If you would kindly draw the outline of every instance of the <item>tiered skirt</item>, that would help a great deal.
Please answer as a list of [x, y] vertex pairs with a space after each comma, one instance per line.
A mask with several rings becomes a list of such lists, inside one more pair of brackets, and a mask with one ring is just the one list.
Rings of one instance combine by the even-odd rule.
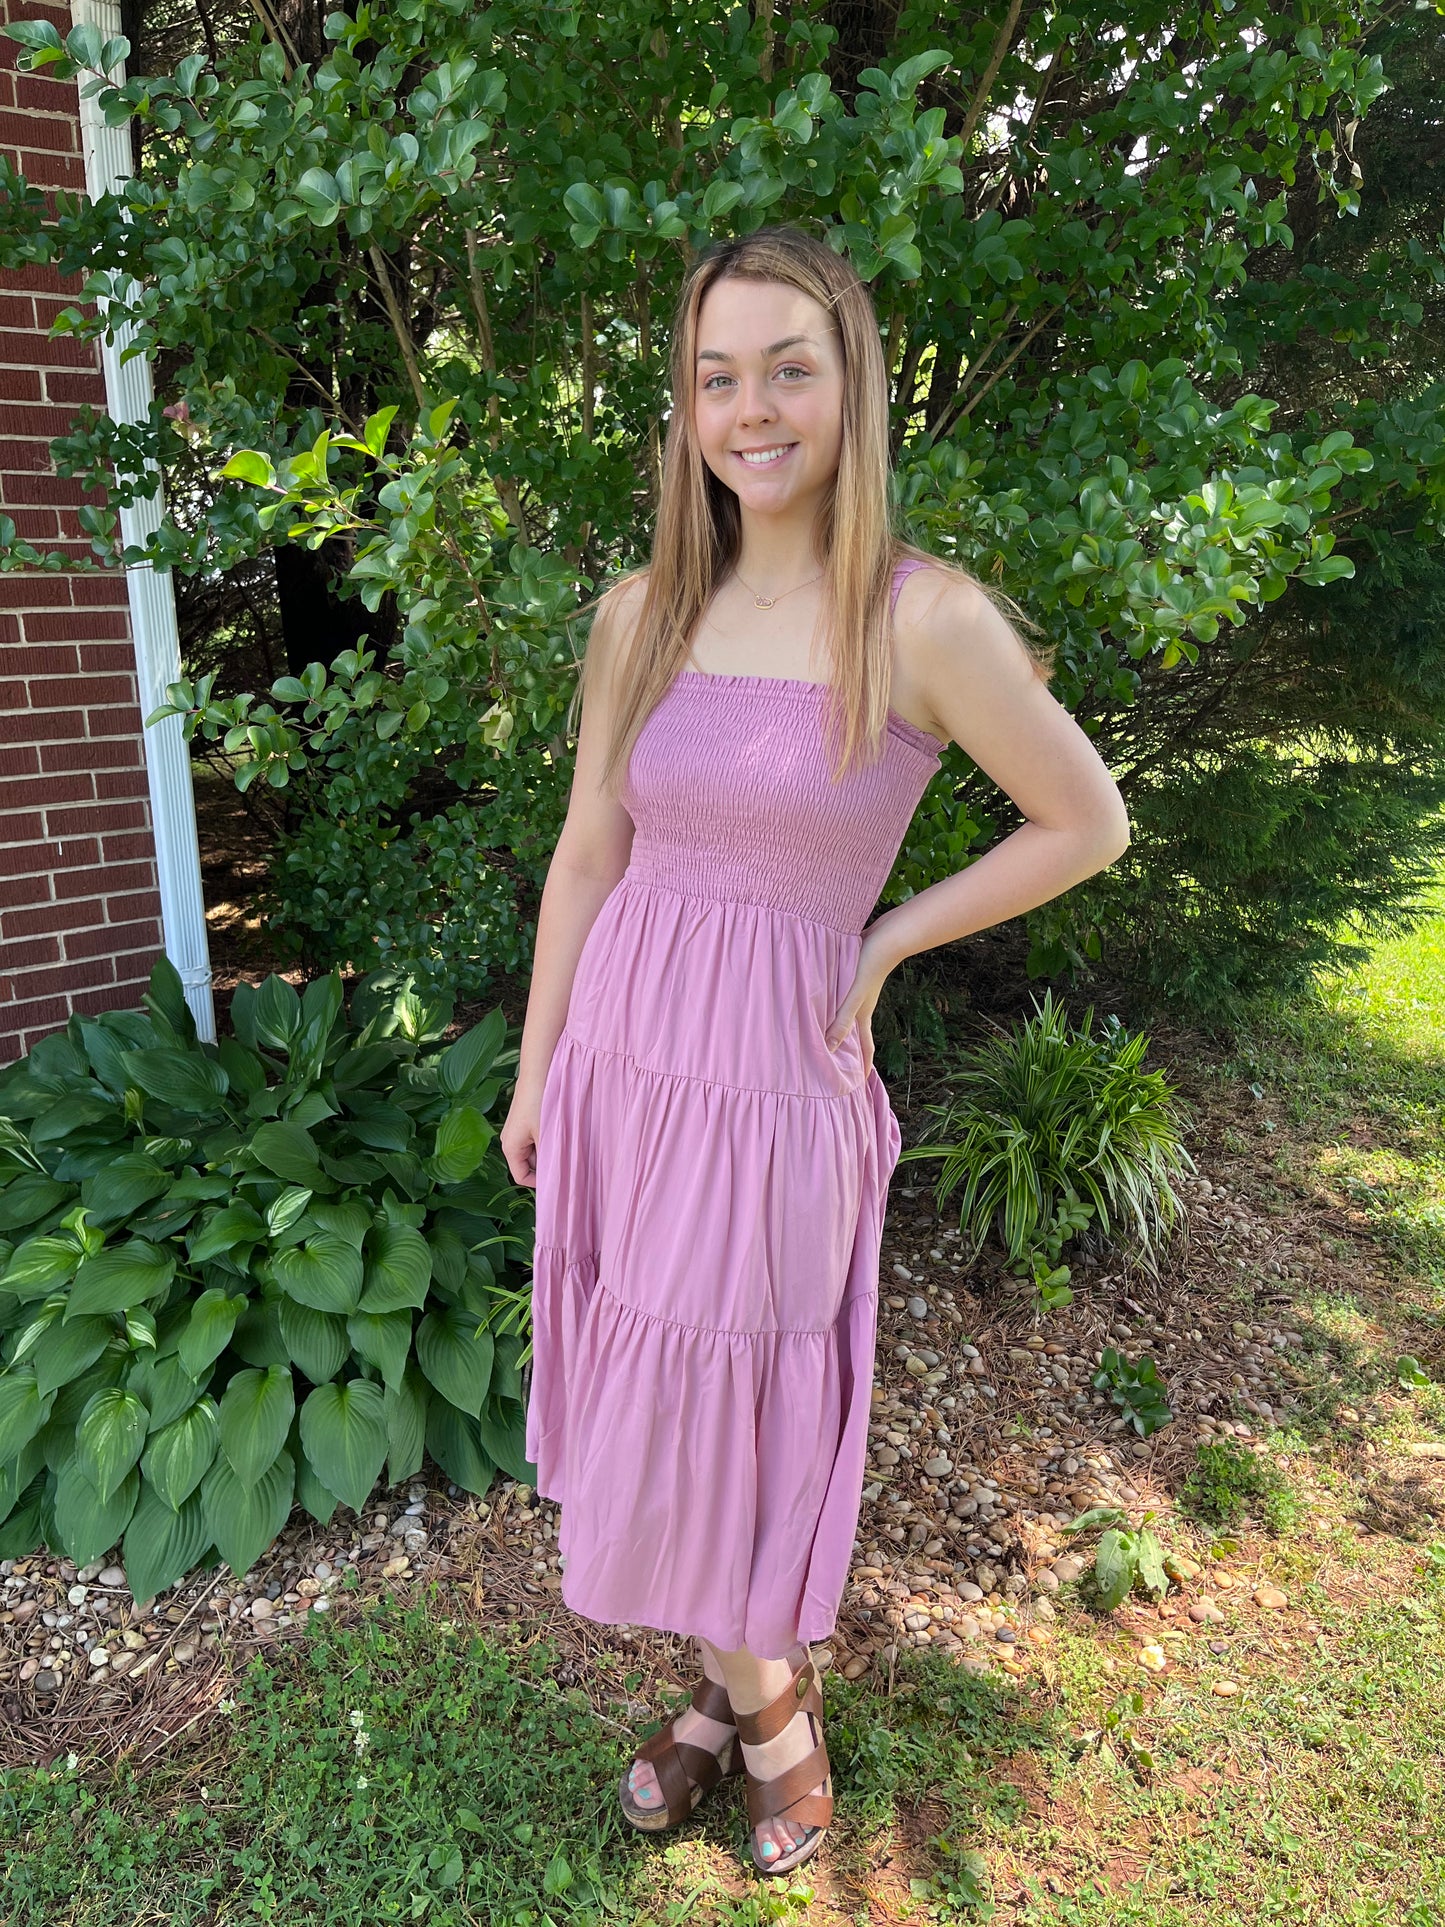
[[532, 1368], [525, 1443], [542, 1495], [561, 1502], [562, 1599], [576, 1612], [603, 1623], [657, 1627], [774, 1659], [834, 1631], [853, 1551], [864, 1476], [876, 1340], [879, 1255], [887, 1186], [901, 1147], [898, 1124], [876, 1071], [865, 1074], [856, 1036], [830, 1054], [822, 1034], [853, 978], [860, 936], [755, 904], [707, 902], [628, 876], [610, 896], [589, 937], [544, 1090], [538, 1136]]

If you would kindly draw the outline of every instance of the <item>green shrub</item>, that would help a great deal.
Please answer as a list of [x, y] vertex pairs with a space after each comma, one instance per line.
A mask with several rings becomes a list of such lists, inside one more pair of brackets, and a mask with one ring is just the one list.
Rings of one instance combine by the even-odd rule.
[[41, 1542], [83, 1566], [122, 1540], [126, 1579], [137, 1599], [151, 1598], [215, 1551], [240, 1574], [273, 1542], [297, 1500], [324, 1523], [340, 1500], [360, 1512], [384, 1468], [390, 1485], [416, 1473], [425, 1449], [459, 1487], [481, 1494], [497, 1469], [534, 1481], [524, 1450], [528, 1285], [508, 1275], [508, 1253], [530, 1256], [532, 1196], [504, 1168], [489, 1118], [516, 1057], [499, 1010], [444, 1047], [450, 1008], [378, 973], [357, 986], [348, 1017], [337, 973], [296, 991], [279, 976], [234, 993], [231, 1038], [199, 1043], [176, 971], [163, 960], [153, 972], [145, 1011], [73, 1018], [0, 1076], [0, 1557], [21, 1557]]
[[959, 1224], [975, 1258], [996, 1225], [1017, 1274], [1031, 1278], [1046, 1307], [1069, 1302], [1070, 1268], [1058, 1260], [1065, 1239], [1091, 1227], [1107, 1238], [1128, 1232], [1144, 1262], [1153, 1266], [1159, 1232], [1173, 1223], [1180, 1207], [1170, 1179], [1196, 1167], [1182, 1140], [1174, 1092], [1160, 1073], [1140, 1070], [1148, 1038], [1128, 1032], [1110, 1015], [1101, 1038], [1092, 1034], [1092, 1006], [1073, 1033], [1048, 989], [1033, 1018], [965, 1053], [958, 1069], [944, 1075], [956, 1094], [928, 1110], [942, 1119], [938, 1140], [904, 1149], [899, 1160], [944, 1159], [934, 1192], [940, 1207], [962, 1182]]

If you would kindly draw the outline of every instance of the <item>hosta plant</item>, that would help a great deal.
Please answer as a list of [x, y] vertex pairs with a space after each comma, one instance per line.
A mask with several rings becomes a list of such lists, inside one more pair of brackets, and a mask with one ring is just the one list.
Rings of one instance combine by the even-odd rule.
[[276, 1538], [297, 1500], [322, 1523], [340, 1502], [360, 1512], [380, 1477], [393, 1485], [417, 1473], [425, 1449], [458, 1486], [481, 1494], [499, 1467], [522, 1480], [536, 1476], [523, 1451], [528, 1288], [513, 1267], [530, 1254], [532, 1194], [513, 1183], [496, 1146], [493, 1114], [516, 1063], [500, 1010], [446, 1046], [450, 1010], [401, 981], [362, 980], [347, 1013], [336, 973], [297, 992], [279, 976], [235, 992], [231, 1037], [200, 1043], [173, 967], [157, 964], [143, 1010], [75, 1018], [0, 1076], [0, 1557], [21, 1557], [42, 1542], [83, 1566], [119, 1543], [130, 1590], [144, 1600], [218, 1556], [242, 1574]]

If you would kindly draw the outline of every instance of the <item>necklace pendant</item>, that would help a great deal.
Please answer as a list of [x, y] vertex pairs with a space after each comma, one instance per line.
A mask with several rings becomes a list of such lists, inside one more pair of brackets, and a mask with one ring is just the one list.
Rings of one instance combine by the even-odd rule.
[[774, 606], [776, 598], [767, 598], [754, 594], [754, 600], [755, 606], [759, 609], [769, 609]]

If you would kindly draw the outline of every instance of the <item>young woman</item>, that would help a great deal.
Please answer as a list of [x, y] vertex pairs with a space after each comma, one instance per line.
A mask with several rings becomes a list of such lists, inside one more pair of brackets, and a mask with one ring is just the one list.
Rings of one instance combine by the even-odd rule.
[[[678, 1824], [726, 1773], [746, 1772], [753, 1862], [764, 1873], [786, 1873], [814, 1854], [834, 1808], [811, 1645], [834, 1632], [860, 1509], [873, 1376], [881, 1225], [901, 1132], [874, 1064], [870, 1019], [886, 977], [905, 957], [1017, 916], [1115, 861], [1129, 842], [1123, 800], [1088, 738], [1051, 694], [1030, 649], [971, 575], [905, 547], [890, 532], [888, 376], [870, 295], [851, 265], [823, 242], [785, 225], [712, 247], [687, 279], [671, 332], [672, 404], [651, 562], [600, 598], [578, 691], [584, 699], [569, 809], [543, 892], [515, 1097], [500, 1138], [515, 1180], [537, 1186], [533, 1362], [526, 1435], [541, 1494], [559, 1500], [563, 1601], [587, 1618], [697, 1636], [703, 1672], [689, 1706], [644, 1744], [618, 1792], [627, 1819], [648, 1831]], [[1026, 822], [978, 861], [868, 922], [923, 790], [952, 739], [1014, 799]]]

